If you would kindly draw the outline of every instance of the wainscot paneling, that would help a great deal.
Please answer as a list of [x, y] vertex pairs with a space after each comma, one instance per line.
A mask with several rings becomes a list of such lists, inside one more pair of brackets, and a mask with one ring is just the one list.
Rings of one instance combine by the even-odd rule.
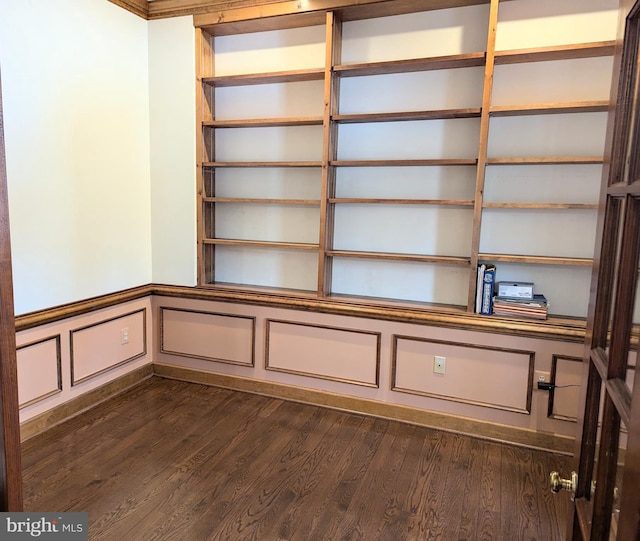
[[19, 407], [23, 408], [62, 392], [62, 375], [61, 336], [57, 335], [17, 346], [18, 389]]
[[254, 366], [255, 336], [255, 318], [228, 314], [160, 307], [160, 352], [170, 354], [206, 360], [246, 366]]
[[[467, 344], [405, 336], [393, 336], [393, 390], [503, 410], [529, 414], [531, 410], [532, 387], [535, 353], [530, 351], [472, 344]], [[442, 356], [446, 358], [446, 374], [434, 374], [434, 356]]]
[[328, 326], [314, 325], [287, 321], [267, 320], [267, 336], [265, 357], [267, 370], [303, 375], [378, 388], [379, 380], [380, 348], [381, 337], [380, 333], [353, 329], [342, 329]]
[[72, 386], [87, 380], [114, 368], [144, 356], [147, 350], [146, 319], [147, 312], [146, 308], [71, 330], [70, 335], [71, 359], [71, 382]]
[[576, 422], [577, 418], [580, 390], [583, 369], [582, 366], [582, 358], [578, 357], [562, 355], [553, 355], [551, 367], [551, 376], [550, 383], [556, 387], [549, 391], [549, 397], [548, 416], [555, 419]]

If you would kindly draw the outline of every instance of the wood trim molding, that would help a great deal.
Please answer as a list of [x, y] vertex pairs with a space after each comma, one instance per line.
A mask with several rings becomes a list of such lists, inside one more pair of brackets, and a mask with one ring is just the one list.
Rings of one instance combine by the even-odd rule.
[[146, 285], [120, 291], [62, 305], [32, 312], [17, 316], [15, 320], [17, 332], [91, 312], [146, 297], [153, 294], [153, 285]]
[[0, 80], [0, 299], [0, 372], [0, 511], [23, 511], [21, 452], [19, 438], [19, 417], [17, 371], [15, 320], [13, 288], [8, 193], [1, 82]]
[[114, 4], [125, 9], [126, 10], [137, 15], [146, 20], [150, 19], [149, 18], [149, 2], [146, 0], [107, 0]]
[[237, 376], [218, 374], [153, 362], [153, 372], [156, 376], [229, 389], [345, 411], [404, 422], [472, 436], [487, 440], [543, 450], [570, 456], [573, 450], [574, 442], [573, 438], [503, 425], [400, 405], [303, 388], [279, 383], [250, 379]]
[[311, 296], [297, 296], [283, 292], [256, 292], [226, 288], [200, 287], [149, 284], [25, 314], [16, 317], [16, 331], [21, 331], [153, 295], [173, 298], [192, 299], [271, 307], [405, 323], [502, 334], [579, 343], [584, 342], [585, 330], [585, 321], [580, 319], [551, 317], [545, 321], [530, 321], [473, 314], [449, 308], [404, 306], [393, 303], [388, 304], [337, 298], [321, 299]]
[[23, 442], [67, 420], [134, 386], [151, 377], [153, 372], [151, 364], [147, 364], [139, 368], [86, 393], [47, 411], [22, 423], [20, 427], [21, 441]]
[[381, 302], [377, 304], [369, 300], [358, 302], [351, 299], [334, 298], [322, 299], [311, 296], [297, 296], [285, 293], [265, 292], [265, 293], [224, 288], [157, 285], [150, 286], [152, 294], [159, 296], [206, 300], [272, 307], [389, 321], [412, 324], [424, 325], [519, 336], [582, 343], [584, 339], [585, 320], [569, 318], [550, 318], [545, 321], [532, 321], [471, 314], [462, 309], [430, 307], [411, 307], [399, 305], [395, 303], [385, 304]]
[[155, 0], [151, 2], [144, 0], [107, 0], [112, 3], [146, 20], [152, 20], [182, 16], [196, 16], [195, 26], [201, 26], [225, 22], [241, 21], [293, 14], [323, 11], [337, 9], [347, 9], [364, 5], [370, 10], [371, 16], [393, 15], [422, 9], [426, 10], [486, 3], [490, 0], [307, 0], [304, 9], [298, 0]]

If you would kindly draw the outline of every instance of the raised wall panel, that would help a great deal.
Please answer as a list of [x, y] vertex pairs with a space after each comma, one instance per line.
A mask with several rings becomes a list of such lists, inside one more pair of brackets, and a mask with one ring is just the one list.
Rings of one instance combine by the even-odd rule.
[[60, 334], [51, 337], [22, 345], [17, 347], [18, 390], [19, 408], [28, 406], [62, 391], [61, 356]]
[[548, 416], [557, 419], [566, 420], [576, 422], [578, 412], [580, 391], [583, 370], [581, 358], [561, 355], [553, 355], [551, 369], [551, 383], [557, 387], [549, 393], [549, 401]]
[[[393, 340], [393, 366], [392, 389], [397, 391], [527, 414], [531, 412], [531, 394], [535, 352], [529, 351], [458, 343], [394, 335]], [[446, 374], [434, 374], [433, 369], [435, 355], [446, 357]], [[483, 368], [480, 372], [476, 369], [480, 364]], [[474, 373], [474, 377], [470, 378], [466, 375]]]
[[274, 320], [267, 320], [266, 369], [373, 387], [377, 387], [380, 361], [380, 333], [360, 330], [351, 330], [307, 324]]
[[169, 354], [240, 365], [254, 366], [255, 318], [215, 313], [160, 307], [160, 321], [161, 337], [160, 352]]
[[[79, 328], [70, 331], [71, 357], [71, 382], [72, 386], [87, 380], [111, 369], [143, 356], [147, 350], [146, 323], [147, 309], [143, 309]], [[123, 329], [128, 330], [128, 343], [123, 343]]]

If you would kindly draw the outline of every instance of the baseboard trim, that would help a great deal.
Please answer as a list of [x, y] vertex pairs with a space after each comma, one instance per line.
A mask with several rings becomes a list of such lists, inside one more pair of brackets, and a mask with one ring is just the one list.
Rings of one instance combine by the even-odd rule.
[[152, 363], [154, 376], [207, 385], [267, 396], [359, 414], [400, 421], [450, 432], [463, 434], [491, 441], [547, 451], [572, 457], [574, 449], [574, 438], [513, 427], [400, 405], [387, 403], [272, 382], [268, 382], [236, 376], [219, 374], [159, 363]]
[[21, 443], [45, 431], [94, 407], [108, 399], [132, 387], [153, 376], [153, 369], [151, 364], [147, 364], [139, 368], [105, 384], [51, 409], [22, 423], [20, 427]]

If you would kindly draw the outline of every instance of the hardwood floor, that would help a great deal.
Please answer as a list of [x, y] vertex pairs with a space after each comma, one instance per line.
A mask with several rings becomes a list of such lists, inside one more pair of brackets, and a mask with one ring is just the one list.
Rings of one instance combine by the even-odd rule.
[[546, 483], [550, 469], [569, 470], [568, 458], [401, 423], [188, 383], [154, 378], [23, 444], [25, 511], [89, 511], [90, 540], [296, 540], [307, 541], [344, 540], [561, 540], [570, 503], [566, 494], [552, 495]]

